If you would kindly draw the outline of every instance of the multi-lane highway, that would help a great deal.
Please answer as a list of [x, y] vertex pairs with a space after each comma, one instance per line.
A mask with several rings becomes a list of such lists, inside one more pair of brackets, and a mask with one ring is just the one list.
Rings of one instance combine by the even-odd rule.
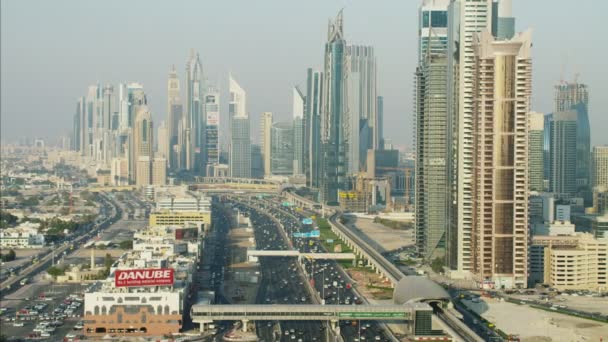
[[[282, 257], [259, 257], [262, 273], [262, 278], [256, 300], [257, 304], [312, 304], [313, 300], [306, 287], [305, 280], [302, 276], [295, 259]], [[285, 250], [290, 248], [281, 233], [279, 225], [287, 226], [293, 223], [289, 221], [290, 217], [275, 210], [269, 211], [259, 207], [252, 207], [236, 202], [232, 202], [235, 208], [249, 217], [253, 225], [256, 244], [260, 249], [277, 250]], [[326, 326], [320, 322], [302, 321], [288, 322], [256, 322], [258, 336], [266, 341], [320, 341], [325, 340]]]

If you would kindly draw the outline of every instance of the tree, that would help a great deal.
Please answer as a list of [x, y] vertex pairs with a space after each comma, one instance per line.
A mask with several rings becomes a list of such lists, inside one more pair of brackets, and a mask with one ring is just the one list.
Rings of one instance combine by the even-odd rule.
[[111, 255], [108, 253], [106, 253], [104, 260], [104, 264], [107, 270], [108, 268], [108, 271], [111, 267], [113, 263], [113, 259]]
[[128, 241], [124, 241], [120, 242], [120, 249], [131, 250], [133, 247], [133, 241], [131, 240], [126, 240]]
[[60, 268], [55, 266], [52, 266], [47, 269], [47, 273], [55, 278], [58, 276], [63, 275], [65, 274], [65, 270], [64, 268]]
[[443, 272], [443, 268], [445, 264], [444, 259], [440, 257], [436, 257], [431, 263], [431, 269], [436, 273], [441, 273]]
[[16, 259], [16, 254], [14, 250], [12, 249], [10, 249], [8, 253], [4, 255], [2, 255], [1, 259], [3, 262], [7, 262], [12, 261]]

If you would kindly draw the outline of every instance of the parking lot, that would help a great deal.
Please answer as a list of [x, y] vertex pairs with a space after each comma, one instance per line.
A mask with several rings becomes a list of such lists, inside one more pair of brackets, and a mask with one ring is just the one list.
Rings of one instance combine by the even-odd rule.
[[52, 285], [42, 281], [24, 286], [16, 292], [4, 298], [1, 303], [2, 311], [0, 329], [4, 335], [18, 339], [28, 337], [46, 338], [48, 340], [63, 340], [66, 336], [75, 338], [82, 333], [82, 328], [78, 323], [82, 321], [83, 311], [83, 292], [88, 286], [79, 284]]

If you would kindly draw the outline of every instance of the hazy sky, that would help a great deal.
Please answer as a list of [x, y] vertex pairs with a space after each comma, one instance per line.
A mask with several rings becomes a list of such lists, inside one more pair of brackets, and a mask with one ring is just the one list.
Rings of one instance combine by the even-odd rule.
[[[70, 132], [77, 98], [86, 95], [88, 85], [95, 83], [142, 82], [156, 122], [166, 117], [166, 78], [172, 63], [178, 68], [183, 87], [185, 65], [189, 49], [194, 48], [200, 52], [205, 73], [211, 82], [219, 82], [226, 101], [227, 73], [231, 71], [247, 92], [248, 111], [252, 118], [252, 134], [258, 137], [260, 112], [272, 110], [279, 119], [291, 116], [291, 85], [304, 85], [306, 67], [321, 67], [328, 19], [345, 6], [345, 32], [348, 43], [373, 45], [378, 59], [378, 94], [385, 96], [385, 136], [398, 144], [410, 145], [412, 138], [412, 88], [416, 57], [416, 33], [418, 0], [310, 0], [300, 1], [280, 0], [138, 1], [116, 0], [93, 1], [75, 0], [1, 0], [1, 58], [1, 134], [3, 140], [12, 140], [21, 136], [52, 137]], [[580, 81], [588, 84], [590, 89], [590, 116], [593, 144], [608, 144], [608, 118], [608, 75], [606, 25], [601, 23], [608, 11], [608, 2], [596, 0], [513, 0], [513, 11], [518, 32], [530, 26], [533, 30], [533, 64], [534, 76], [533, 111], [550, 112], [553, 106], [553, 86], [562, 76], [569, 80], [578, 72]], [[227, 106], [223, 106], [222, 113], [226, 124]]]

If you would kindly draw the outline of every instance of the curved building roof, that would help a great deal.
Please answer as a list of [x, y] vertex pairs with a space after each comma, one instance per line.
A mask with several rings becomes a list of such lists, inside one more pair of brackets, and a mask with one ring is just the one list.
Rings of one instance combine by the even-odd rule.
[[450, 301], [450, 296], [443, 287], [425, 277], [419, 276], [405, 276], [399, 281], [394, 290], [393, 299], [396, 304], [402, 304], [416, 302], [424, 302], [434, 300]]

